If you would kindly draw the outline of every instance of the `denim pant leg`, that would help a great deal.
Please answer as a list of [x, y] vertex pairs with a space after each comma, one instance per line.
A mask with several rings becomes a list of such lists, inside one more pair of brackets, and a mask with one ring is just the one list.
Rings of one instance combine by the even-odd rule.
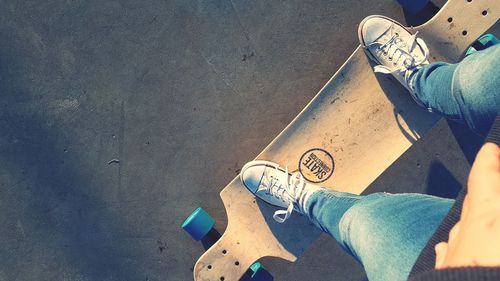
[[498, 68], [500, 64], [500, 45], [496, 45], [466, 57], [461, 62], [454, 64], [438, 62], [427, 65], [418, 71], [411, 79], [410, 84], [414, 92], [414, 97], [430, 110], [450, 119], [464, 123], [475, 132], [485, 136], [500, 108], [500, 72]]
[[365, 196], [361, 196], [325, 189], [313, 193], [306, 203], [305, 212], [314, 224], [333, 237], [349, 253], [363, 265], [369, 280], [374, 281], [390, 281], [407, 280], [409, 273], [419, 254], [450, 209], [454, 200], [447, 199], [421, 194], [398, 194], [376, 193]]

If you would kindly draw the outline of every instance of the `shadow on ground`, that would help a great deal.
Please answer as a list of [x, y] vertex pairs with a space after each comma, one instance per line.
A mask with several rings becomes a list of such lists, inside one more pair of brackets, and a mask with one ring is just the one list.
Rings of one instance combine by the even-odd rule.
[[[110, 182], [96, 180], [96, 170], [83, 164], [88, 164], [82, 154], [95, 152], [85, 151], [91, 148], [83, 139], [79, 143], [80, 147], [67, 147], [70, 142], [67, 133], [63, 131], [62, 126], [65, 122], [57, 111], [64, 110], [66, 105], [44, 104], [44, 99], [39, 97], [44, 93], [27, 91], [21, 67], [18, 63], [19, 57], [8, 57], [4, 54], [0, 54], [0, 75], [3, 79], [0, 84], [0, 91], [2, 95], [0, 118], [1, 143], [0, 166], [2, 203], [0, 209], [2, 213], [0, 236], [1, 253], [3, 262], [0, 268], [2, 280], [56, 280], [70, 278], [85, 278], [80, 280], [148, 280], [143, 268], [131, 262], [130, 257], [148, 260], [148, 254], [133, 242], [137, 231], [124, 219], [119, 204], [108, 204], [100, 197]], [[94, 163], [104, 169], [116, 170], [115, 164]], [[86, 118], [79, 114], [71, 118]], [[102, 190], [96, 192], [96, 184]], [[25, 267], [30, 267], [32, 271], [26, 271]]]

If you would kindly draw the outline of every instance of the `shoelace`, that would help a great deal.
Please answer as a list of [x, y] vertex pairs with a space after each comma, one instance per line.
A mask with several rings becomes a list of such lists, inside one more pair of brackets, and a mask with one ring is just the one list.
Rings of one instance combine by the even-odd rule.
[[[373, 42], [366, 47], [369, 47], [375, 45], [381, 45], [377, 47], [383, 54], [388, 56], [389, 60], [393, 61], [394, 68], [381, 65], [374, 66], [374, 71], [377, 72], [387, 74], [404, 74], [405, 79], [408, 81], [414, 71], [426, 64], [429, 52], [428, 48], [423, 40], [415, 36], [419, 33], [418, 32], [410, 36], [407, 42], [400, 38], [398, 33], [394, 32], [394, 23], [383, 34], [390, 32], [391, 38], [386, 43], [382, 44], [378, 42]], [[416, 46], [419, 45], [423, 52], [423, 57], [418, 60], [417, 61], [412, 53]], [[403, 59], [403, 63], [399, 63], [400, 59]]]
[[279, 167], [275, 167], [275, 176], [271, 176], [265, 172], [265, 175], [268, 185], [261, 185], [256, 192], [264, 192], [277, 198], [288, 204], [287, 210], [278, 210], [273, 214], [273, 219], [279, 223], [283, 223], [290, 217], [294, 207], [294, 202], [297, 202], [305, 187], [305, 182], [303, 176], [297, 172], [291, 175], [288, 172], [288, 167], [285, 167], [285, 174], [277, 168]]

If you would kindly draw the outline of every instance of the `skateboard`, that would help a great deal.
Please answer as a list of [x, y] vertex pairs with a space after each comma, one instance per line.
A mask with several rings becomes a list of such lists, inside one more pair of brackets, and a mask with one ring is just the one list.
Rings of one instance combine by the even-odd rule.
[[[389, 75], [376, 75], [360, 45], [311, 101], [285, 129], [255, 158], [272, 161], [288, 167], [290, 172], [299, 171], [307, 180], [335, 190], [359, 194], [420, 138], [424, 136], [440, 118], [417, 105], [403, 87]], [[253, 280], [261, 268], [257, 261], [263, 257], [270, 256], [293, 262], [322, 234], [306, 217], [293, 212], [291, 219], [282, 224], [276, 223], [271, 217], [276, 208], [258, 199], [244, 187], [237, 176], [220, 193], [228, 218], [227, 228], [222, 236], [216, 234], [207, 251], [196, 262], [193, 272], [195, 281], [233, 281], [243, 279]], [[497, 22], [500, 14], [500, 2], [485, 0], [449, 0], [430, 21], [413, 29], [428, 45], [432, 61], [457, 62], [472, 43]], [[213, 232], [214, 220], [201, 209], [192, 214], [182, 225], [196, 240], [205, 239]]]

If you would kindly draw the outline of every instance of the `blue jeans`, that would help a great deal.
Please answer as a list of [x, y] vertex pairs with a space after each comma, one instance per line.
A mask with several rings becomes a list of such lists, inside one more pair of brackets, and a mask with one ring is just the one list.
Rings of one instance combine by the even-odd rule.
[[[455, 200], [446, 199], [422, 194], [399, 194], [377, 193], [365, 196], [360, 196], [327, 189], [323, 189], [312, 194], [306, 202], [305, 213], [315, 225], [336, 239], [341, 246], [364, 266], [369, 281], [406, 280], [419, 254], [450, 209]], [[500, 44], [466, 57], [461, 63], [451, 64], [441, 62], [433, 63], [419, 70], [412, 78], [411, 84], [414, 90], [414, 97], [431, 111], [450, 119], [462, 122], [479, 134], [486, 134], [500, 108], [500, 73], [497, 69], [500, 64]]]
[[312, 194], [306, 202], [305, 213], [315, 225], [330, 235], [350, 254], [363, 265], [369, 280], [374, 281], [390, 281], [406, 280], [418, 256], [455, 201], [422, 194], [398, 194], [378, 193], [362, 196], [339, 192], [329, 189], [323, 189]]
[[500, 109], [500, 70], [500, 43], [484, 50], [473, 54], [463, 59], [460, 63], [452, 64], [441, 62], [433, 63], [419, 70], [412, 78], [411, 85], [413, 85], [414, 97], [432, 112], [439, 114], [449, 119], [463, 123], [478, 134], [486, 135]]

